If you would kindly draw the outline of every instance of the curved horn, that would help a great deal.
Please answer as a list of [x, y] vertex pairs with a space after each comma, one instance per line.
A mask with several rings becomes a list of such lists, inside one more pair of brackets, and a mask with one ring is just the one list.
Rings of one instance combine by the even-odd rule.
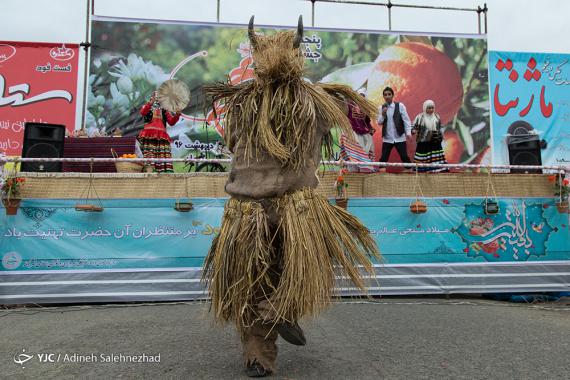
[[293, 43], [293, 48], [299, 48], [301, 42], [303, 37], [303, 25], [302, 16], [303, 15], [299, 16], [298, 22], [297, 33], [295, 39]]
[[252, 15], [249, 21], [248, 30], [248, 36], [250, 41], [252, 45], [255, 45], [256, 41], [256, 38], [254, 30], [254, 15]]

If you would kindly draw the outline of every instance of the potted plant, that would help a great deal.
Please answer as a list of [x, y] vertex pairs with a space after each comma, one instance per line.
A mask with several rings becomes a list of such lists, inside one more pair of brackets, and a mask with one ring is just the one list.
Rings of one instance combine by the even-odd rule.
[[334, 184], [335, 190], [336, 191], [335, 200], [337, 206], [342, 208], [347, 209], [348, 201], [347, 192], [346, 190], [348, 186], [344, 178], [344, 174], [345, 174], [349, 171], [345, 168], [341, 168], [337, 177]]
[[570, 181], [568, 178], [564, 178], [562, 174], [560, 173], [556, 175], [552, 175], [548, 176], [548, 181], [554, 185], [554, 195], [557, 197], [556, 202], [556, 207], [560, 213], [569, 213], [569, 199], [570, 189], [569, 187]]
[[9, 175], [5, 180], [1, 187], [2, 195], [2, 202], [6, 210], [6, 215], [16, 215], [21, 202], [21, 189], [25, 182], [25, 178], [14, 175]]

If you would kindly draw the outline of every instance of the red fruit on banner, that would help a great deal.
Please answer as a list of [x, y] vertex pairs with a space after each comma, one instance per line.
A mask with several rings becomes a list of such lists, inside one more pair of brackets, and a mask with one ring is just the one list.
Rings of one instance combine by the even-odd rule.
[[465, 147], [457, 132], [453, 130], [446, 130], [444, 133], [443, 145], [445, 157], [448, 163], [452, 164], [459, 163], [465, 149]]
[[456, 65], [452, 59], [431, 45], [415, 42], [405, 42], [388, 47], [382, 51], [375, 62], [373, 70], [368, 80], [368, 97], [374, 102], [381, 105], [384, 101], [382, 95], [383, 90], [387, 85], [395, 90], [395, 101], [404, 102], [411, 118], [422, 111], [423, 102], [428, 99], [432, 99], [436, 105], [436, 109], [441, 118], [442, 124], [446, 124], [453, 119], [462, 104], [463, 96], [463, 87], [462, 80]]

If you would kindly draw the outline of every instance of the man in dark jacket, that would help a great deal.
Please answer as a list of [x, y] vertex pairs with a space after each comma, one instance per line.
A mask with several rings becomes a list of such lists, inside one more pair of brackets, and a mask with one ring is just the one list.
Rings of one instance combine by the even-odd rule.
[[405, 106], [403, 103], [393, 101], [394, 95], [393, 88], [387, 87], [383, 91], [383, 95], [385, 102], [382, 106], [378, 119], [378, 124], [383, 126], [382, 134], [383, 138], [382, 153], [380, 161], [387, 162], [394, 146], [397, 150], [402, 162], [407, 163], [411, 162], [407, 154], [406, 138], [411, 136], [411, 122]]

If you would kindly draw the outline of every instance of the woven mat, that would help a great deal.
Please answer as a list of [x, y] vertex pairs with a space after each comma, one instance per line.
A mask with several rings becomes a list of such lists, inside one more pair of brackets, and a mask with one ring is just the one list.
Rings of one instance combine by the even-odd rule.
[[[105, 173], [89, 175], [88, 173], [25, 173], [26, 183], [23, 189], [23, 198], [81, 198], [87, 191], [90, 181], [100, 198], [157, 198], [204, 197], [218, 198], [229, 196], [223, 191], [228, 173], [149, 174]], [[361, 197], [415, 197], [416, 176], [412, 173], [392, 174], [368, 174], [350, 173], [345, 176], [348, 187], [348, 196], [352, 198]], [[426, 197], [484, 197], [487, 191], [488, 175], [483, 173], [450, 173], [448, 174], [422, 174], [418, 176], [421, 189]], [[491, 178], [497, 197], [553, 197], [553, 187], [547, 180], [547, 175], [535, 174], [493, 174]], [[320, 182], [318, 192], [329, 197], [335, 197], [333, 185], [338, 172], [320, 172], [319, 177]]]

